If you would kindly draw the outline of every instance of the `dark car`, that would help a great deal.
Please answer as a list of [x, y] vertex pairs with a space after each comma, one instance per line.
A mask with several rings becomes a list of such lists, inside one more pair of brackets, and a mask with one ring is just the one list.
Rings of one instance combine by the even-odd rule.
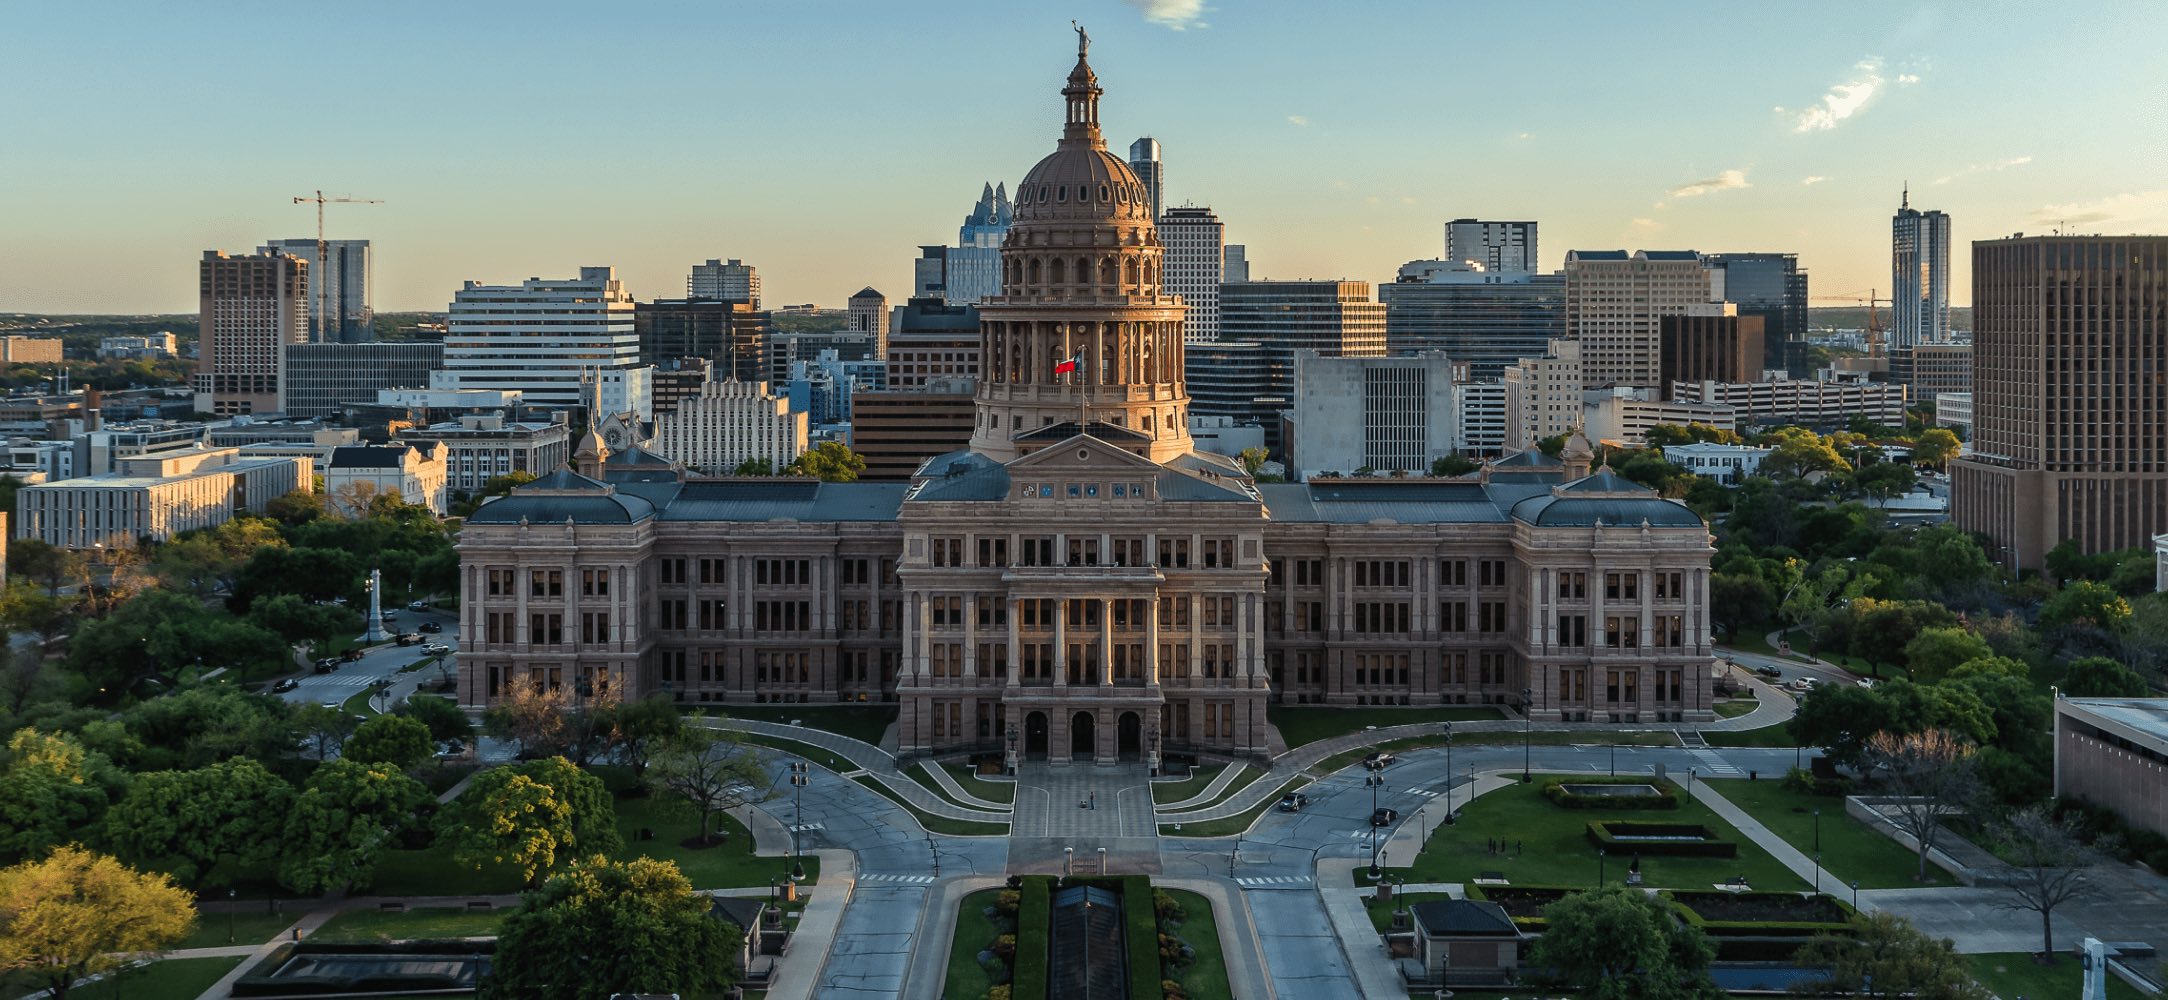
[[297, 679], [289, 677], [281, 680], [276, 683], [273, 688], [273, 693], [283, 693], [294, 690], [298, 687], [299, 683]]
[[1382, 807], [1374, 810], [1370, 818], [1370, 824], [1374, 827], [1387, 827], [1397, 821], [1398, 815], [1394, 809]]
[[1783, 676], [1780, 669], [1770, 666], [1760, 666], [1755, 668], [1755, 672], [1763, 677], [1771, 679], [1779, 679]]
[[440, 623], [431, 621], [422, 623], [418, 627], [418, 631], [422, 633], [442, 633], [443, 627]]
[[1280, 811], [1289, 812], [1299, 812], [1309, 804], [1309, 800], [1306, 794], [1298, 792], [1289, 792], [1280, 800], [1278, 807]]
[[350, 648], [341, 654], [340, 659], [345, 662], [352, 662], [359, 661], [363, 656], [363, 652], [358, 648]]
[[1390, 752], [1378, 751], [1365, 756], [1362, 764], [1369, 770], [1382, 770], [1396, 761], [1396, 756]]

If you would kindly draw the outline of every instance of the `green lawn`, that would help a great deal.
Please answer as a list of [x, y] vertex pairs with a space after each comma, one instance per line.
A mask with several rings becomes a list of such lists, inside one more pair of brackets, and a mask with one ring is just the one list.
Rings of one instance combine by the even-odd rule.
[[454, 860], [448, 848], [431, 847], [418, 850], [386, 850], [380, 856], [374, 878], [365, 890], [366, 894], [390, 896], [455, 896], [507, 894], [519, 892], [523, 887], [520, 873], [510, 865], [487, 865], [479, 870]]
[[1257, 806], [1235, 816], [1220, 819], [1185, 823], [1160, 823], [1160, 833], [1164, 836], [1207, 837], [1235, 836], [1243, 833], [1265, 812], [1273, 808], [1286, 793], [1300, 788], [1310, 783], [1310, 778], [1299, 776], [1291, 779]]
[[947, 770], [952, 778], [968, 793], [984, 801], [1003, 803], [1013, 803], [1016, 786], [1014, 781], [989, 780], [979, 777], [974, 768], [968, 765], [945, 764], [941, 766]]
[[[1667, 730], [1633, 731], [1576, 731], [1488, 732], [1455, 735], [1454, 746], [1520, 746], [1524, 743], [1534, 746], [1602, 745], [1676, 747], [1680, 745], [1675, 733]], [[1311, 774], [1327, 775], [1358, 762], [1375, 749], [1398, 752], [1445, 746], [1443, 736], [1419, 736], [1386, 741], [1371, 748], [1358, 748], [1330, 756], [1308, 769]]]
[[463, 907], [423, 907], [402, 911], [357, 910], [340, 913], [308, 937], [309, 941], [319, 943], [356, 943], [383, 940], [420, 940], [494, 936], [508, 910], [469, 910]]
[[[754, 840], [742, 823], [727, 814], [716, 816], [710, 828], [727, 834], [720, 846], [696, 848], [683, 847], [681, 842], [697, 835], [697, 822], [690, 813], [677, 811], [667, 800], [652, 798], [618, 800], [618, 829], [626, 845], [619, 858], [642, 856], [674, 862], [698, 889], [765, 886], [780, 877], [790, 860], [782, 857], [758, 858], [753, 856]], [[804, 884], [816, 883], [819, 873], [818, 859], [809, 855], [802, 858], [807, 875]], [[656, 837], [649, 841], [636, 840], [635, 833], [642, 827], [654, 829]]]
[[1163, 889], [1183, 907], [1184, 916], [1178, 934], [1194, 950], [1194, 961], [1175, 978], [1190, 1000], [1231, 1000], [1232, 992], [1221, 944], [1209, 901], [1197, 893], [1181, 890]]
[[1008, 835], [1010, 825], [1004, 821], [1000, 823], [952, 819], [929, 814], [911, 804], [878, 780], [867, 774], [852, 779], [887, 798], [912, 814], [926, 830], [936, 833], [959, 836], [986, 835]]
[[1790, 735], [1786, 725], [1781, 722], [1774, 725], [1744, 730], [1707, 730], [1702, 733], [1704, 739], [1710, 746], [1742, 748], [1789, 748], [1797, 745], [1797, 740]]
[[878, 746], [888, 727], [897, 717], [898, 709], [895, 705], [843, 706], [810, 706], [773, 705], [769, 706], [732, 706], [715, 710], [725, 717], [789, 724], [796, 722], [811, 728], [855, 739]]
[[[1699, 824], [1738, 844], [1737, 858], [1642, 857], [1643, 884], [1653, 887], [1703, 889], [1743, 873], [1757, 891], [1805, 890], [1807, 884], [1699, 802], [1683, 801], [1676, 810], [1565, 809], [1552, 803], [1541, 794], [1546, 778], [1526, 784], [1515, 783], [1481, 796], [1461, 811], [1457, 825], [1436, 827], [1413, 865], [1393, 872], [1411, 882], [1471, 882], [1483, 871], [1501, 871], [1513, 884], [1593, 885], [1599, 874], [1599, 857], [1586, 835], [1587, 823], [1609, 819], [1624, 819]], [[1500, 837], [1520, 844], [1519, 854], [1488, 855], [1486, 840]], [[1629, 858], [1608, 858], [1605, 875], [1612, 881], [1624, 878]]]
[[78, 988], [73, 994], [87, 1000], [99, 997], [123, 996], [131, 1000], [195, 1000], [242, 962], [242, 957], [167, 959], [119, 973], [117, 978]]
[[846, 773], [858, 769], [849, 761], [823, 749], [795, 740], [758, 734], [738, 734], [745, 743], [766, 747], [799, 757], [824, 767], [839, 774]]
[[1167, 804], [1183, 801], [1201, 792], [1222, 772], [1229, 766], [1243, 766], [1239, 765], [1207, 765], [1193, 768], [1189, 776], [1180, 780], [1156, 782], [1151, 785], [1155, 804]]
[[267, 914], [261, 906], [250, 906], [231, 914], [220, 912], [199, 913], [194, 931], [174, 948], [179, 949], [225, 946], [229, 944], [229, 921], [232, 929], [232, 944], [261, 944], [296, 922], [303, 906], [290, 913]]
[[[1964, 956], [1978, 982], [2005, 1000], [2013, 1000], [2020, 996], [2044, 1000], [2078, 996], [2082, 991], [2083, 972], [2080, 960], [2071, 955], [2061, 955], [2053, 966], [2040, 966], [2026, 953], [1987, 953]], [[2149, 1000], [2144, 994], [2111, 973], [2104, 978], [2108, 1000]]]
[[1277, 728], [1289, 749], [1320, 740], [1361, 731], [1369, 727], [1383, 727], [1450, 721], [1454, 722], [1502, 719], [1504, 715], [1496, 709], [1478, 706], [1407, 707], [1364, 707], [1286, 706], [1268, 707], [1268, 721]]
[[987, 920], [983, 911], [995, 904], [1002, 889], [974, 891], [961, 900], [942, 994], [949, 1000], [981, 1000], [994, 984], [977, 959], [979, 952], [988, 949], [997, 935], [1013, 931], [1005, 919]]
[[373, 717], [380, 714], [370, 702], [372, 697], [376, 692], [372, 689], [365, 689], [346, 700], [342, 707], [347, 714], [368, 717]]
[[1392, 902], [1377, 903], [1374, 890], [1364, 889], [1361, 899], [1374, 926], [1380, 934], [1390, 933], [1392, 912], [1398, 907], [1411, 906], [1415, 903], [1452, 898], [1450, 893], [1438, 892], [1396, 893]]
[[1730, 699], [1716, 702], [1713, 707], [1715, 714], [1720, 718], [1734, 718], [1750, 714], [1759, 707], [1759, 702], [1754, 699]]
[[1843, 798], [1818, 796], [1786, 789], [1780, 780], [1719, 779], [1704, 783], [1754, 817], [1796, 849], [1811, 857], [1814, 853], [1815, 827], [1814, 809], [1820, 808], [1820, 838], [1824, 869], [1848, 883], [1856, 880], [1865, 889], [1896, 888], [1955, 884], [1944, 870], [1929, 864], [1930, 881], [1914, 882], [1918, 857], [1888, 837], [1881, 836], [1845, 813]]

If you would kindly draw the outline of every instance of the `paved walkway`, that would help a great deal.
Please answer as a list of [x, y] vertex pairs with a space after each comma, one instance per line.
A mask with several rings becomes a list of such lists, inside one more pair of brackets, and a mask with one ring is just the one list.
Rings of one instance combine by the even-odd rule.
[[828, 752], [845, 760], [919, 811], [943, 818], [1001, 824], [1009, 821], [1010, 806], [964, 797], [978, 805], [967, 809], [945, 799], [903, 772], [892, 754], [869, 743], [817, 729], [758, 720], [704, 718], [694, 721], [704, 726], [793, 740]]
[[1356, 887], [1353, 876], [1357, 869], [1366, 865], [1359, 859], [1332, 858], [1319, 861], [1316, 875], [1320, 895], [1358, 987], [1365, 998], [1406, 998], [1408, 991], [1362, 901], [1366, 890]]
[[771, 1000], [809, 1000], [831, 950], [846, 906], [856, 888], [857, 865], [855, 852], [844, 850], [822, 850], [813, 852], [820, 863], [820, 881], [810, 891], [810, 897], [777, 967], [766, 996]]
[[1256, 770], [1250, 766], [1239, 762], [1230, 762], [1222, 768], [1200, 792], [1178, 802], [1164, 804], [1157, 807], [1162, 812], [1177, 812], [1198, 807], [1211, 802], [1241, 775]]
[[1218, 879], [1168, 878], [1153, 880], [1156, 886], [1194, 892], [1206, 898], [1211, 904], [1233, 997], [1268, 998], [1279, 997], [1266, 968], [1263, 946], [1244, 895], [1228, 882]]
[[[1817, 862], [1768, 829], [1752, 816], [1726, 799], [1712, 787], [1716, 782], [1702, 781], [1692, 784], [1692, 798], [1706, 806], [1762, 848], [1809, 885], [1834, 894], [1848, 885], [1840, 879], [1819, 866]], [[1861, 899], [1863, 908], [1872, 909], [1867, 900]]]

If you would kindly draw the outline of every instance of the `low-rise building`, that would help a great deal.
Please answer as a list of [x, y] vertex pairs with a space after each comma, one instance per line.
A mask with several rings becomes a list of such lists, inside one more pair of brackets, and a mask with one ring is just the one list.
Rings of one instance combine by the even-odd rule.
[[284, 374], [280, 384], [280, 412], [290, 417], [317, 418], [338, 415], [346, 406], [370, 403], [381, 390], [429, 386], [432, 371], [443, 366], [444, 346], [440, 341], [374, 341], [358, 343], [314, 342], [282, 345]]
[[155, 334], [105, 337], [101, 339], [98, 355], [101, 359], [148, 359], [175, 356], [177, 349], [176, 337], [173, 333], [161, 331]]
[[1970, 393], [1972, 389], [1973, 347], [1968, 343], [1923, 343], [1891, 350], [1889, 357], [1890, 380], [1907, 385], [1913, 399], [1931, 399], [1941, 393]]
[[1664, 401], [1648, 399], [1649, 390], [1622, 388], [1592, 391], [1587, 394], [1583, 410], [1586, 435], [1593, 440], [1616, 443], [1632, 447], [1646, 446], [1648, 429], [1662, 425], [1682, 427], [1701, 424], [1721, 430], [1737, 431], [1740, 416], [1729, 405], [1677, 400]]
[[1704, 442], [1665, 446], [1662, 450], [1665, 459], [1697, 475], [1714, 480], [1725, 485], [1736, 485], [1745, 477], [1757, 474], [1760, 466], [1772, 449], [1741, 445], [1730, 445]]
[[1301, 479], [1325, 472], [1349, 473], [1362, 469], [1426, 473], [1434, 461], [1455, 454], [1457, 412], [1452, 403], [1456, 364], [1441, 351], [1394, 357], [1334, 357], [1306, 350], [1294, 352], [1294, 405], [1287, 417], [1293, 432], [1284, 438], [1289, 468]]
[[1908, 390], [1903, 385], [1859, 379], [1855, 380], [1782, 380], [1736, 383], [1710, 382], [1672, 382], [1671, 399], [1684, 402], [1725, 405], [1734, 408], [1739, 424], [1765, 426], [1793, 424], [1820, 428], [1841, 427], [1857, 416], [1886, 426], [1903, 427]]
[[263, 512], [270, 501], [289, 493], [313, 489], [313, 464], [305, 458], [241, 459], [237, 449], [197, 448], [121, 460], [121, 472], [28, 486], [17, 493], [18, 537], [37, 539], [56, 547], [79, 550], [132, 547], [144, 539], [164, 541], [183, 531], [218, 526], [240, 512]]
[[1941, 392], [1934, 395], [1935, 426], [1950, 428], [1969, 439], [1973, 430], [1973, 394], [1969, 392]]
[[440, 517], [447, 515], [447, 447], [443, 442], [425, 441], [393, 446], [348, 446], [334, 449], [323, 469], [326, 506], [350, 517], [362, 515], [375, 497], [394, 494], [408, 503], [425, 506]]
[[2054, 796], [2080, 800], [2116, 813], [2132, 828], [2168, 836], [2168, 698], [2056, 698]]
[[792, 411], [789, 400], [770, 393], [768, 382], [729, 381], [707, 383], [698, 393], [680, 400], [674, 412], [659, 417], [655, 452], [694, 471], [709, 474], [728, 474], [746, 461], [766, 460], [774, 470], [781, 470], [807, 449], [809, 432], [808, 413]]
[[1455, 385], [1453, 390], [1458, 419], [1458, 436], [1455, 449], [1462, 455], [1474, 457], [1496, 456], [1503, 452], [1508, 434], [1508, 392], [1504, 383], [1495, 381]]
[[1506, 912], [1496, 903], [1476, 900], [1450, 899], [1414, 903], [1410, 908], [1413, 926], [1413, 967], [1409, 969], [1409, 984], [1461, 986], [1504, 986], [1513, 982], [1517, 974], [1523, 934]]
[[516, 472], [528, 472], [540, 476], [564, 465], [570, 457], [572, 433], [564, 422], [519, 422], [492, 415], [469, 415], [452, 422], [403, 431], [397, 438], [408, 443], [442, 442], [447, 448], [447, 489], [468, 493], [480, 492], [491, 478]]
[[40, 338], [10, 335], [0, 337], [0, 361], [9, 364], [60, 364], [63, 359], [62, 341], [58, 338]]

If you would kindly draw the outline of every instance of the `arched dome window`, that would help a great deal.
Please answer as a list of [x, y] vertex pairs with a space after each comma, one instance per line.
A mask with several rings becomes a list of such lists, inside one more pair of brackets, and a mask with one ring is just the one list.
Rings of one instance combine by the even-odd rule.
[[1041, 283], [1042, 275], [1040, 262], [1034, 258], [1028, 265], [1029, 273], [1028, 284], [1032, 286], [1037, 286]]
[[1057, 257], [1051, 261], [1050, 283], [1056, 285], [1065, 284], [1067, 280], [1065, 263], [1063, 259]]
[[1102, 183], [1099, 187], [1099, 199], [1102, 201], [1111, 201], [1108, 186]]

